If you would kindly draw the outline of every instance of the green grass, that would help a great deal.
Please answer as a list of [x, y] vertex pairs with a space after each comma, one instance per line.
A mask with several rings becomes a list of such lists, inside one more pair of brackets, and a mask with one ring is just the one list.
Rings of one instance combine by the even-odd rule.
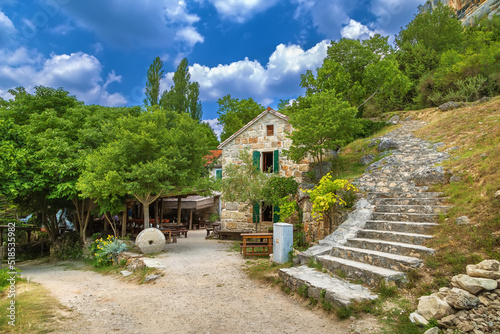
[[[51, 333], [61, 328], [65, 321], [72, 321], [66, 314], [71, 311], [60, 304], [58, 300], [53, 297], [48, 290], [37, 284], [22, 282], [17, 284], [17, 291], [22, 291], [15, 294], [16, 310], [15, 327], [8, 324], [9, 319], [4, 316], [0, 317], [0, 333]], [[11, 299], [4, 297], [0, 301], [0, 307], [3, 315], [9, 304]]]

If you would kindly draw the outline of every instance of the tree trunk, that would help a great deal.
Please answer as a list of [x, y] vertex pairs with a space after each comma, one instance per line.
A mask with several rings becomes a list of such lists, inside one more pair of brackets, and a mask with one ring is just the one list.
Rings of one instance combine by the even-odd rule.
[[144, 223], [144, 229], [149, 228], [149, 205], [158, 199], [162, 194], [161, 191], [158, 195], [152, 196], [149, 193], [141, 197], [135, 194], [134, 195], [139, 202], [143, 205]]
[[189, 223], [189, 230], [192, 230], [192, 223], [193, 211], [191, 208], [190, 212]]
[[144, 224], [144, 229], [149, 228], [149, 204], [147, 203], [141, 203], [143, 204], [143, 208], [144, 220], [143, 218]]

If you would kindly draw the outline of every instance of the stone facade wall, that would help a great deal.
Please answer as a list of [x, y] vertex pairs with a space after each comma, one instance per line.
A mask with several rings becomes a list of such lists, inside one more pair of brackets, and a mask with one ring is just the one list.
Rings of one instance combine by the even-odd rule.
[[[286, 133], [290, 133], [293, 129], [287, 120], [278, 117], [271, 113], [267, 113], [248, 128], [222, 147], [223, 151], [221, 158], [222, 169], [230, 163], [242, 163], [237, 157], [240, 150], [246, 149], [250, 151], [269, 152], [279, 150], [279, 175], [286, 177], [293, 176], [300, 184], [303, 180], [303, 173], [308, 171], [312, 160], [306, 159], [297, 164], [287, 158], [283, 153], [283, 149], [288, 149], [292, 143], [291, 139], [286, 137]], [[244, 204], [225, 202], [222, 197], [221, 210], [221, 227], [226, 230], [249, 231], [255, 231], [255, 225], [252, 218], [252, 212], [253, 208], [247, 208]], [[258, 227], [258, 231], [267, 231], [269, 227], [272, 227], [272, 222], [261, 222]], [[267, 136], [266, 129], [267, 125], [274, 125], [274, 136]]]

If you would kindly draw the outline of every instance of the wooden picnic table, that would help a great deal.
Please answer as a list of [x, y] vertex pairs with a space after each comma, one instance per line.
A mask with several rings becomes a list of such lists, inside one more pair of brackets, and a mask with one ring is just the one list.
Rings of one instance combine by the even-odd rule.
[[[242, 250], [243, 256], [251, 255], [253, 256], [262, 255], [270, 255], [273, 251], [273, 233], [241, 233], [242, 241], [240, 245], [240, 253]], [[250, 252], [247, 251], [249, 248]]]

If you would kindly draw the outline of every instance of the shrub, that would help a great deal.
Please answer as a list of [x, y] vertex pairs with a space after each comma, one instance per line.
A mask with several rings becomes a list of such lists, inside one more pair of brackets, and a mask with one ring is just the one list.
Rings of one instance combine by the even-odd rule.
[[109, 235], [106, 239], [101, 238], [95, 240], [93, 244], [90, 246], [91, 254], [92, 258], [93, 256], [92, 265], [95, 267], [101, 267], [110, 265], [117, 262], [117, 258], [118, 254], [126, 250], [127, 248], [126, 244], [122, 241], [113, 236]]

